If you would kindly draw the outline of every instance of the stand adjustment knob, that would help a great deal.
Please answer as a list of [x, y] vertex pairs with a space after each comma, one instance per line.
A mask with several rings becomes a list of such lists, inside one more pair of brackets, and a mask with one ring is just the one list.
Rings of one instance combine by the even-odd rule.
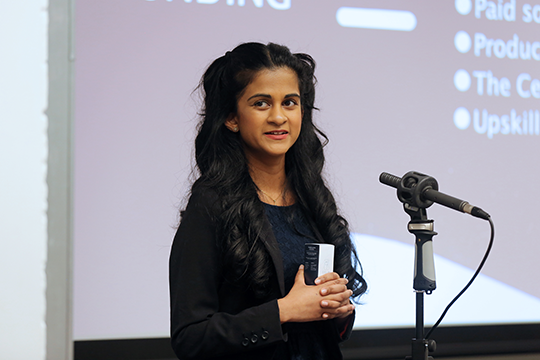
[[427, 341], [427, 345], [429, 352], [435, 352], [437, 347], [436, 344], [435, 340], [430, 339], [428, 340]]

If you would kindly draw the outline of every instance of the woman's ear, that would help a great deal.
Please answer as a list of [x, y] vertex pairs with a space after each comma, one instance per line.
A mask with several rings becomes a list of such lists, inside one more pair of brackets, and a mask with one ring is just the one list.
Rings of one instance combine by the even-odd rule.
[[225, 122], [225, 126], [231, 131], [236, 133], [237, 132], [239, 131], [238, 123], [236, 115], [232, 114], [231, 113]]

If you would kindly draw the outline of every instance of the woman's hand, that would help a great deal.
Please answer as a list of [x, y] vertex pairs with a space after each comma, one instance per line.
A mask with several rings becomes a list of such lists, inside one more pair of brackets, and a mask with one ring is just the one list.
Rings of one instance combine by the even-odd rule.
[[349, 316], [355, 308], [349, 301], [352, 291], [348, 290], [346, 286], [348, 279], [340, 278], [337, 273], [328, 273], [316, 279], [316, 285], [312, 286], [306, 285], [304, 279], [304, 268], [302, 264], [297, 273], [294, 284], [290, 292], [283, 298], [278, 300], [281, 323], [288, 322], [304, 322], [337, 318], [343, 318]]
[[[324, 308], [335, 309], [334, 316], [328, 313], [323, 313], [323, 318], [346, 318], [353, 313], [355, 308], [349, 299], [353, 292], [346, 287], [348, 280], [339, 277], [338, 273], [333, 272], [322, 275], [315, 280], [315, 284], [323, 286], [320, 291], [321, 296], [327, 297], [333, 294], [338, 295], [329, 299], [325, 298], [321, 301], [321, 307]], [[341, 286], [336, 282], [340, 280], [346, 280], [345, 285]]]

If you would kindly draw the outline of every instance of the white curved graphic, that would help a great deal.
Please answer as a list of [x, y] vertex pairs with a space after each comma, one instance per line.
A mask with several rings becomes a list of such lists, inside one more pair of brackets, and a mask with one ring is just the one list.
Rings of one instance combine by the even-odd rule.
[[[363, 234], [352, 234], [363, 268], [369, 291], [362, 299], [363, 305], [357, 307], [354, 329], [381, 327], [404, 326], [414, 326], [415, 316], [415, 296], [412, 290], [414, 258], [414, 246], [397, 241]], [[442, 325], [511, 323], [540, 322], [540, 299], [487, 276], [480, 274], [469, 289], [452, 307], [443, 320]], [[441, 256], [435, 255], [437, 289], [430, 295], [425, 295], [425, 321], [427, 325], [434, 324], [448, 304], [461, 290], [471, 278], [474, 271]]]

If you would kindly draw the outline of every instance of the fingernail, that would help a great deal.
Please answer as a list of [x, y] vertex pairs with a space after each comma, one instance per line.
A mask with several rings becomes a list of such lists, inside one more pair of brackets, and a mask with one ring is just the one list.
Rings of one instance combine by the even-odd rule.
[[304, 265], [300, 265], [299, 268], [300, 269], [304, 269]]
[[322, 305], [325, 306], [329, 305], [328, 304], [328, 302], [326, 301], [322, 301]]
[[320, 279], [316, 279], [315, 282], [315, 284], [317, 284], [321, 283], [321, 280]]
[[324, 318], [328, 318], [328, 313], [327, 315], [326, 313], [321, 316]]
[[324, 295], [329, 291], [326, 289], [322, 289], [321, 292], [322, 295]]

